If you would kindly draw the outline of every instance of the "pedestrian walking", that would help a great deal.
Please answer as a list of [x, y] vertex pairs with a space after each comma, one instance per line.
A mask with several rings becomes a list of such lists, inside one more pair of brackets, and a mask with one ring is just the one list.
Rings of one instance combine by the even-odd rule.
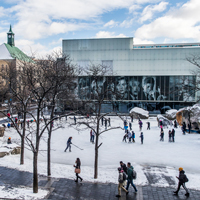
[[141, 144], [143, 144], [144, 136], [142, 131], [140, 136], [141, 140]]
[[132, 123], [130, 121], [129, 126], [130, 130], [132, 130]]
[[69, 147], [69, 152], [71, 152], [71, 147], [72, 141], [72, 137], [69, 137], [67, 141], [67, 146], [65, 150], [63, 151], [66, 152]]
[[128, 191], [130, 183], [131, 184], [135, 191], [135, 193], [137, 193], [137, 189], [133, 182], [133, 165], [132, 167], [130, 162], [128, 162], [127, 165], [127, 175], [128, 175], [127, 179], [127, 183], [126, 190]]
[[135, 142], [135, 134], [133, 130], [132, 133], [132, 142]]
[[173, 128], [171, 133], [172, 137], [172, 142], [175, 142], [175, 138], [174, 140], [175, 136], [175, 130]]
[[172, 142], [172, 133], [170, 129], [168, 133], [169, 137], [169, 142]]
[[83, 180], [79, 175], [81, 171], [81, 167], [80, 169], [81, 163], [81, 162], [79, 158], [77, 158], [75, 162], [76, 164], [75, 166], [74, 164], [76, 177], [75, 183], [76, 181], [77, 183], [79, 178], [82, 183], [82, 181]]
[[141, 132], [143, 124], [143, 123], [140, 119], [139, 124], [139, 129]]
[[160, 137], [160, 141], [164, 141], [164, 133], [163, 128], [161, 128]]
[[124, 185], [126, 181], [126, 174], [125, 173], [121, 168], [120, 166], [118, 169], [119, 174], [118, 179], [118, 195], [115, 196], [117, 197], [121, 197], [121, 189], [123, 189], [126, 193], [127, 196], [129, 192], [125, 189]]
[[150, 130], [150, 122], [147, 122], [147, 130]]
[[74, 122], [76, 126], [76, 117], [74, 115]]
[[178, 193], [180, 189], [181, 185], [185, 190], [186, 192], [185, 196], [189, 197], [189, 193], [187, 187], [186, 188], [185, 183], [189, 181], [186, 175], [185, 176], [185, 172], [181, 166], [179, 169], [179, 177], [176, 176], [176, 177], [179, 181], [177, 190], [175, 192], [174, 190], [174, 195], [178, 195]]
[[127, 167], [125, 163], [122, 162], [124, 161], [120, 161], [120, 166], [123, 171], [127, 174]]

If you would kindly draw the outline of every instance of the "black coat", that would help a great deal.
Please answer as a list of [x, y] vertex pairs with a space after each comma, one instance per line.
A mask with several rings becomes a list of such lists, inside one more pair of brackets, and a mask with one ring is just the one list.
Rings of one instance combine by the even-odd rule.
[[127, 169], [126, 164], [123, 163], [121, 166], [121, 167], [126, 174], [127, 174]]
[[180, 170], [179, 177], [178, 178], [180, 183], [184, 183], [185, 181], [184, 182], [185, 178], [185, 175], [186, 177], [185, 172], [183, 169], [181, 172]]

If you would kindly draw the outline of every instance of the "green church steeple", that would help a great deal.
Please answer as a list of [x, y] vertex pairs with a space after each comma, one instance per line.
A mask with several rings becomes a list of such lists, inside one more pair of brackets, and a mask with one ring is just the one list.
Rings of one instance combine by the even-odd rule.
[[10, 24], [10, 29], [8, 33], [7, 34], [7, 44], [9, 44], [11, 46], [15, 46], [14, 39], [14, 35], [16, 35], [12, 32], [12, 28]]

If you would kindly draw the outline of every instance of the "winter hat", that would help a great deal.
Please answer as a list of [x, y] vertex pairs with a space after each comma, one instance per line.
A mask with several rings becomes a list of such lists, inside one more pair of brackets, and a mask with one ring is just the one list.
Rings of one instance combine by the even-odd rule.
[[180, 166], [179, 171], [183, 171], [183, 168], [181, 167]]
[[10, 139], [11, 139], [11, 137], [7, 138]]

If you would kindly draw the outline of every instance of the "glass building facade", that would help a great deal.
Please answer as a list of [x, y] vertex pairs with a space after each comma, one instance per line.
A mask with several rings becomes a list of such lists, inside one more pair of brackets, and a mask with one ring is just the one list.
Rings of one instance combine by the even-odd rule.
[[[105, 39], [89, 39], [63, 40], [63, 53], [68, 55], [72, 58], [72, 63], [83, 69], [92, 65], [90, 64], [108, 66], [114, 76], [110, 76], [98, 77], [98, 89], [102, 90], [104, 95], [104, 104], [102, 112], [106, 112], [114, 110], [125, 113], [135, 106], [143, 108], [153, 113], [162, 113], [171, 108], [178, 109], [182, 107], [194, 104], [197, 98], [197, 95], [194, 91], [194, 87], [196, 83], [196, 77], [193, 72], [196, 70], [196, 66], [193, 65], [186, 60], [187, 57], [200, 53], [200, 49], [198, 44], [178, 44], [163, 45], [133, 46], [133, 38], [107, 38]], [[77, 87], [76, 92], [79, 100], [95, 100], [96, 83], [93, 77], [86, 76], [84, 72], [79, 77], [77, 81]]]

